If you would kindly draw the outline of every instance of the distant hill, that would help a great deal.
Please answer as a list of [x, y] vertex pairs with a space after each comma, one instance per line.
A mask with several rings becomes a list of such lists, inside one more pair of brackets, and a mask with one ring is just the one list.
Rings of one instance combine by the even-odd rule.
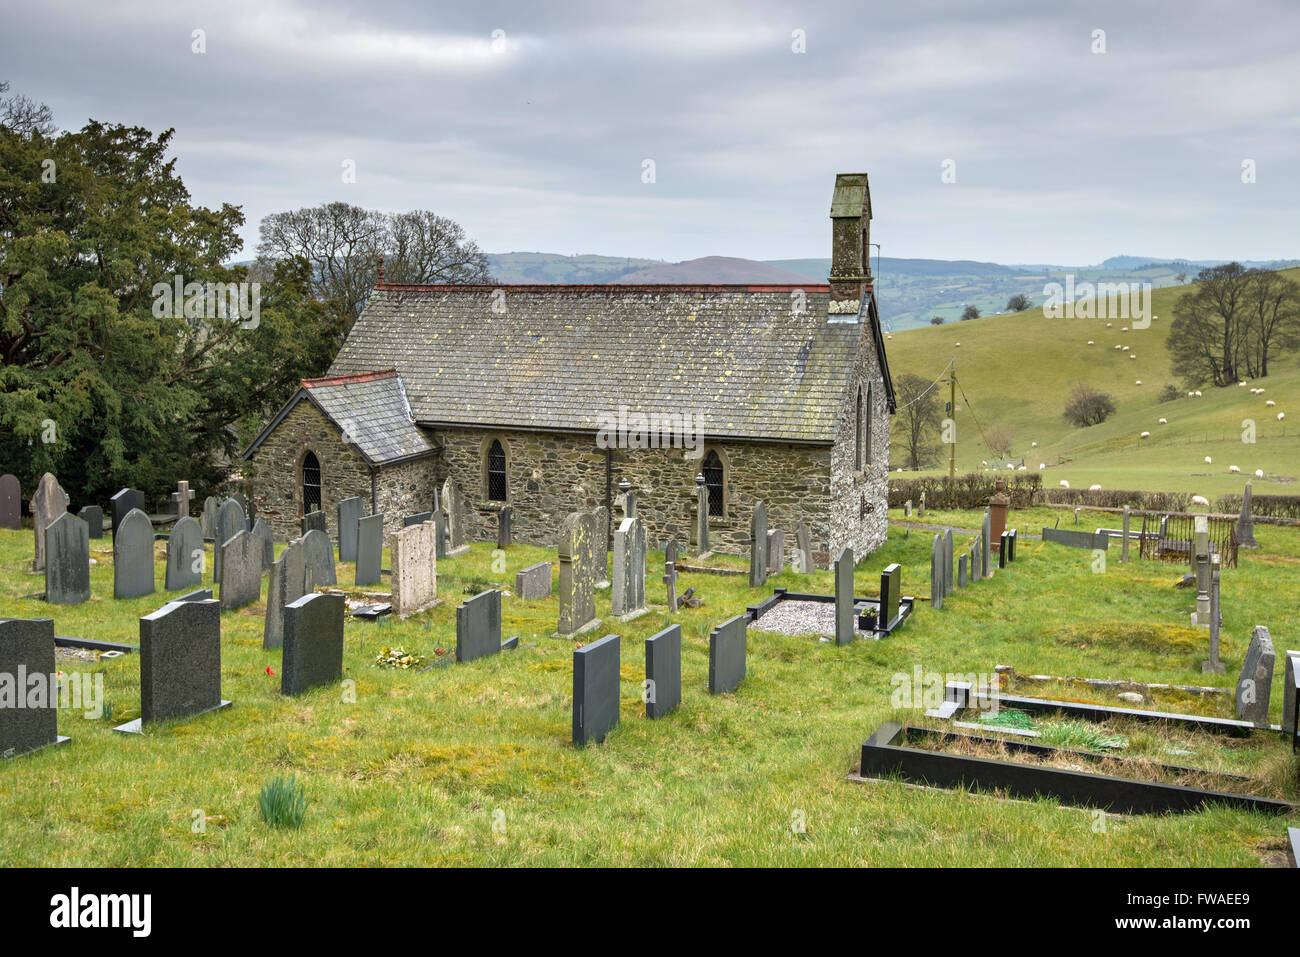
[[510, 284], [546, 283], [608, 283], [617, 281], [619, 277], [631, 271], [665, 264], [661, 261], [640, 258], [593, 255], [570, 255], [535, 252], [513, 252], [501, 254], [488, 254], [489, 270], [498, 282]]
[[769, 263], [734, 257], [710, 256], [676, 263], [650, 266], [625, 273], [614, 281], [627, 284], [682, 283], [755, 283], [792, 284], [827, 281], [824, 272], [819, 279]]

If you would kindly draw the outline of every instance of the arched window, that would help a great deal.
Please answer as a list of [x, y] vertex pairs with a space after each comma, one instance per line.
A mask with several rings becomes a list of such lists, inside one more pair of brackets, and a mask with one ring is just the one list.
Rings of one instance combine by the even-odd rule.
[[487, 488], [489, 500], [498, 501], [507, 501], [507, 477], [506, 454], [501, 442], [494, 439], [489, 446], [487, 456]]
[[321, 509], [322, 505], [321, 490], [321, 469], [319, 461], [315, 454], [308, 451], [303, 459], [302, 473], [303, 509], [304, 514]]
[[722, 516], [724, 512], [724, 469], [723, 464], [716, 450], [710, 450], [704, 460], [702, 471], [708, 492], [709, 516]]

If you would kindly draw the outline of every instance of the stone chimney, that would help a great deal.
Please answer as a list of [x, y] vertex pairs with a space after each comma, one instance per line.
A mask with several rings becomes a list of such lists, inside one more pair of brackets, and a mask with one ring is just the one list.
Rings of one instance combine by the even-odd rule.
[[842, 173], [837, 175], [830, 214], [832, 222], [832, 253], [829, 280], [831, 313], [858, 313], [864, 292], [873, 281], [870, 269], [870, 235], [871, 205], [867, 173]]

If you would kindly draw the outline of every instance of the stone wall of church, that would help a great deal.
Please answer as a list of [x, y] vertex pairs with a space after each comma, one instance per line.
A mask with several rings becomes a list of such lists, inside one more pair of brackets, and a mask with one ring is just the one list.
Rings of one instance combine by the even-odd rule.
[[[596, 446], [594, 437], [504, 430], [439, 429], [435, 437], [443, 445], [441, 478], [453, 476], [464, 492], [467, 504], [467, 537], [472, 541], [492, 541], [496, 539], [498, 503], [487, 499], [486, 453], [492, 439], [500, 439], [507, 454], [508, 503], [512, 506], [512, 529], [516, 541], [553, 546], [565, 516], [574, 510], [593, 509], [618, 496], [618, 484], [625, 476], [638, 492], [638, 513], [647, 524], [648, 540], [653, 549], [672, 536], [690, 550], [694, 537], [696, 485], [702, 459], [687, 457], [683, 449], [613, 449], [608, 452]], [[786, 563], [793, 560], [795, 524], [801, 519], [808, 522], [819, 564], [826, 564], [836, 532], [831, 505], [832, 448], [753, 443], [722, 443], [705, 447], [717, 449], [725, 465], [725, 515], [710, 517], [710, 543], [714, 550], [744, 555], [749, 549], [749, 525], [753, 504], [760, 499], [768, 505], [769, 528], [786, 530]]]
[[[376, 469], [375, 509], [384, 514], [384, 537], [386, 546], [389, 537], [403, 527], [403, 519], [408, 515], [433, 510], [435, 489], [438, 485], [438, 460], [436, 456], [428, 456], [423, 458]], [[372, 514], [369, 490], [364, 497], [366, 514]]]

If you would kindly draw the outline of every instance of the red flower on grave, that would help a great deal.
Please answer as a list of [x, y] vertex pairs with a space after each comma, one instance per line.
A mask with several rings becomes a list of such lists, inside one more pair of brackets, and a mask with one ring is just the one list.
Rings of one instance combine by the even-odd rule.
[[446, 654], [446, 649], [440, 648], [436, 648], [434, 651], [435, 655], [442, 656]]
[[274, 672], [272, 668], [268, 666], [265, 670], [267, 675], [274, 676]]

